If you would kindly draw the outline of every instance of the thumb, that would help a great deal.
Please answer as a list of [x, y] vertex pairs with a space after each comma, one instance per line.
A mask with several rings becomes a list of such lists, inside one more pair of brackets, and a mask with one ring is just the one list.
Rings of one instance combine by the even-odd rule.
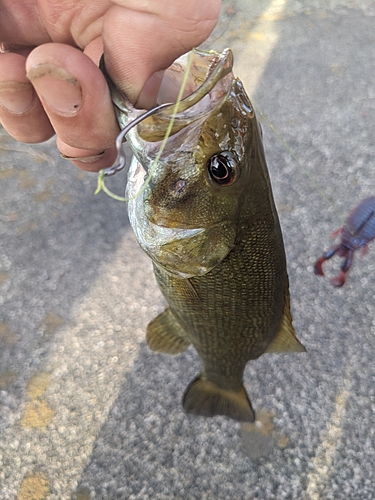
[[163, 0], [143, 2], [136, 0], [120, 0], [107, 11], [105, 16], [102, 33], [106, 68], [114, 82], [138, 108], [148, 108], [154, 106], [162, 76], [160, 71], [166, 69], [177, 58], [203, 42], [209, 35], [215, 27], [220, 11], [220, 0], [172, 0]]

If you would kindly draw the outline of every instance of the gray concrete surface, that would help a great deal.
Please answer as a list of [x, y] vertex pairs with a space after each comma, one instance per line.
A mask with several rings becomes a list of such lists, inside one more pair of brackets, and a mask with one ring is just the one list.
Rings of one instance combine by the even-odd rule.
[[[305, 355], [266, 355], [248, 365], [244, 379], [259, 419], [255, 425], [243, 425], [219, 416], [210, 420], [185, 416], [180, 403], [184, 388], [199, 370], [199, 359], [192, 349], [176, 358], [150, 353], [143, 337], [147, 323], [164, 306], [148, 260], [136, 243], [126, 219], [125, 207], [102, 194], [94, 196], [96, 176], [80, 172], [59, 158], [52, 142], [36, 146], [20, 145], [0, 131], [0, 500], [114, 499], [375, 499], [375, 321], [374, 317], [375, 247], [362, 259], [357, 258], [344, 289], [334, 290], [327, 279], [315, 278], [311, 264], [330, 243], [329, 235], [361, 199], [374, 194], [375, 122], [375, 9], [373, 1], [255, 1], [223, 2], [224, 17], [211, 43], [213, 48], [233, 47], [237, 72], [259, 108], [268, 117], [335, 204], [336, 212], [329, 206], [267, 126], [263, 124], [268, 161], [286, 243], [295, 329], [308, 351]], [[124, 176], [116, 176], [110, 185], [119, 192], [124, 191]], [[338, 271], [340, 262], [337, 258], [326, 266], [329, 277]]]

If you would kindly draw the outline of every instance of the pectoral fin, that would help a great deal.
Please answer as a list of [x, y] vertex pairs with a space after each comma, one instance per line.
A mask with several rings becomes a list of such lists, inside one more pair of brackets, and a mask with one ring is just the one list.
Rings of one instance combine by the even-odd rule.
[[151, 350], [168, 354], [175, 355], [184, 351], [189, 347], [190, 343], [186, 338], [186, 334], [184, 330], [175, 318], [169, 308], [168, 308], [147, 325], [146, 340]]
[[188, 386], [183, 399], [183, 408], [188, 413], [208, 417], [212, 417], [216, 415], [223, 415], [239, 421], [253, 422], [255, 419], [255, 415], [245, 389], [243, 386], [239, 391], [230, 391], [222, 388], [211, 382], [201, 375]]
[[299, 352], [306, 352], [305, 348], [298, 340], [295, 333], [294, 328], [292, 324], [292, 317], [290, 309], [290, 301], [288, 279], [287, 277], [285, 288], [285, 303], [281, 327], [277, 335], [265, 352], [268, 353]]

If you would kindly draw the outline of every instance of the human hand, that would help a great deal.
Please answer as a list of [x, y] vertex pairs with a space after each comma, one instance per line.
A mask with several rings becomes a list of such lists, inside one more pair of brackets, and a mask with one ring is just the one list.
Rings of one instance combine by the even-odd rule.
[[112, 164], [116, 156], [114, 142], [119, 131], [106, 81], [97, 66], [104, 48], [106, 68], [114, 82], [138, 108], [149, 108], [154, 104], [161, 78], [160, 70], [165, 69], [178, 57], [204, 41], [215, 26], [220, 11], [220, 0], [89, 0], [31, 0], [25, 1], [2, 0], [0, 4], [0, 39], [3, 43], [3, 51], [0, 55], [0, 122], [10, 135], [22, 142], [34, 143], [44, 141], [56, 134], [57, 146], [61, 153], [71, 158], [74, 165], [86, 170], [97, 171]]

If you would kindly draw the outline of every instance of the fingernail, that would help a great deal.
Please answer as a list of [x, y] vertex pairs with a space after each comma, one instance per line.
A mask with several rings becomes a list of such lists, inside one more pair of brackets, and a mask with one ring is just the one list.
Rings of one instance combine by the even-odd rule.
[[102, 151], [102, 152], [98, 154], [85, 157], [71, 157], [64, 154], [60, 152], [60, 154], [61, 158], [72, 161], [79, 161], [83, 163], [87, 163], [88, 164], [96, 162], [98, 160], [104, 155], [105, 151]]
[[[138, 97], [135, 107], [142, 109], [150, 109], [156, 105], [157, 100], [159, 97], [158, 93], [160, 89], [164, 73], [164, 71], [159, 71], [153, 75], [148, 79]], [[169, 102], [168, 100], [160, 101], [161, 102]]]
[[44, 63], [32, 67], [26, 75], [32, 83], [38, 94], [45, 102], [59, 114], [64, 115], [74, 115], [79, 109], [82, 103], [82, 90], [78, 81], [65, 70], [50, 63]]
[[4, 82], [0, 82], [0, 105], [12, 114], [20, 115], [25, 113], [30, 110], [34, 103], [35, 99], [35, 95], [32, 87], [28, 82], [6, 81]]

